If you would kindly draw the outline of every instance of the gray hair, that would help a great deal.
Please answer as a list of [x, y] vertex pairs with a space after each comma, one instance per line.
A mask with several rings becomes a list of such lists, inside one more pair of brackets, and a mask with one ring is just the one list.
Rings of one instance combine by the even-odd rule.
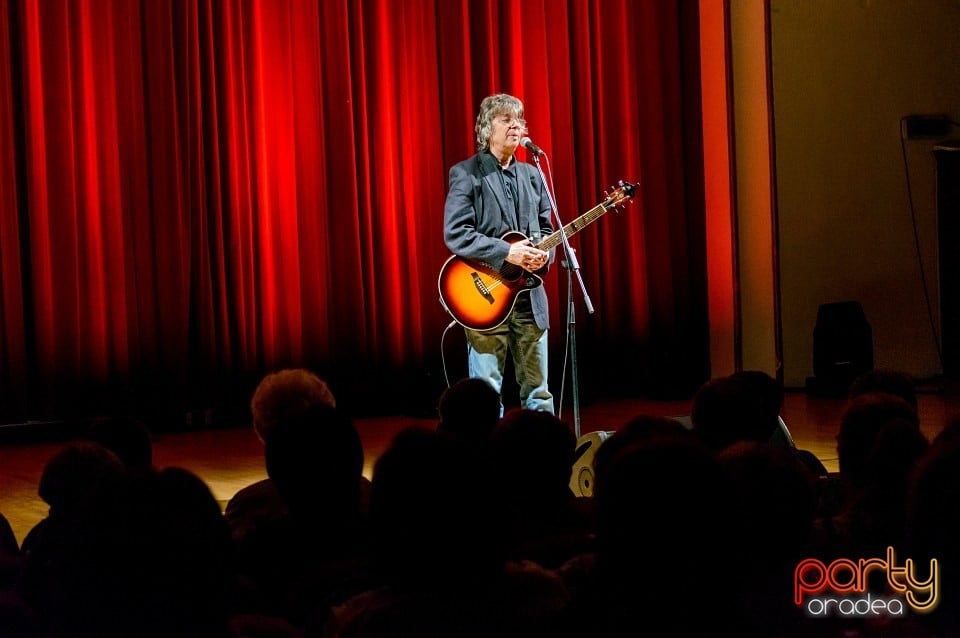
[[522, 119], [523, 113], [523, 104], [517, 97], [502, 93], [489, 96], [482, 100], [475, 127], [478, 153], [486, 150], [489, 146], [489, 139], [492, 133], [493, 119], [501, 115], [507, 115], [513, 118]]

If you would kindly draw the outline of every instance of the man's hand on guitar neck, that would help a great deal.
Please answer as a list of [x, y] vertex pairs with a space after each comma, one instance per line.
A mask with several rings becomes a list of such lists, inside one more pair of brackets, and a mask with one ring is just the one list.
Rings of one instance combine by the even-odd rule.
[[509, 252], [505, 260], [510, 263], [518, 266], [530, 272], [534, 272], [542, 268], [548, 262], [549, 254], [532, 246], [529, 240], [516, 242], [511, 244]]

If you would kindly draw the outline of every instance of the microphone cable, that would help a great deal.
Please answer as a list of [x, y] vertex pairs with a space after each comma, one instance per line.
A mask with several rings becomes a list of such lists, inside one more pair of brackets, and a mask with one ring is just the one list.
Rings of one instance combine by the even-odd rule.
[[452, 320], [446, 327], [442, 333], [440, 342], [441, 354], [441, 359], [445, 381], [448, 389], [451, 385], [448, 373], [444, 343], [448, 332], [453, 327], [459, 323], [455, 320]]
[[906, 127], [907, 116], [900, 119], [900, 141], [902, 160], [904, 170], [910, 217], [912, 227], [914, 244], [922, 287], [924, 297], [926, 304], [927, 317], [930, 325], [936, 353], [941, 370], [943, 372], [944, 362], [942, 344], [942, 325], [939, 333], [937, 329], [923, 259], [919, 235], [908, 159], [905, 140], [907, 136]]

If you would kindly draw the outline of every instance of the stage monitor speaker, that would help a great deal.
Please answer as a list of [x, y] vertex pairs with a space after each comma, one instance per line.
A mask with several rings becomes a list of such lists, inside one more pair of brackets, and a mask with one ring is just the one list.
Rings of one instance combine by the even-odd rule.
[[610, 431], [596, 431], [582, 435], [577, 441], [575, 457], [570, 483], [570, 488], [576, 496], [592, 496], [594, 484], [594, 458], [597, 450], [603, 442], [614, 433]]

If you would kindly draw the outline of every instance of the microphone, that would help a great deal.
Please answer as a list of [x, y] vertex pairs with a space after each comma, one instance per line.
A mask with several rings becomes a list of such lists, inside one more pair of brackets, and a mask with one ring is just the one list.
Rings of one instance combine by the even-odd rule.
[[526, 149], [533, 154], [537, 156], [545, 155], [545, 153], [540, 147], [533, 143], [530, 137], [523, 137], [521, 140], [520, 145]]

